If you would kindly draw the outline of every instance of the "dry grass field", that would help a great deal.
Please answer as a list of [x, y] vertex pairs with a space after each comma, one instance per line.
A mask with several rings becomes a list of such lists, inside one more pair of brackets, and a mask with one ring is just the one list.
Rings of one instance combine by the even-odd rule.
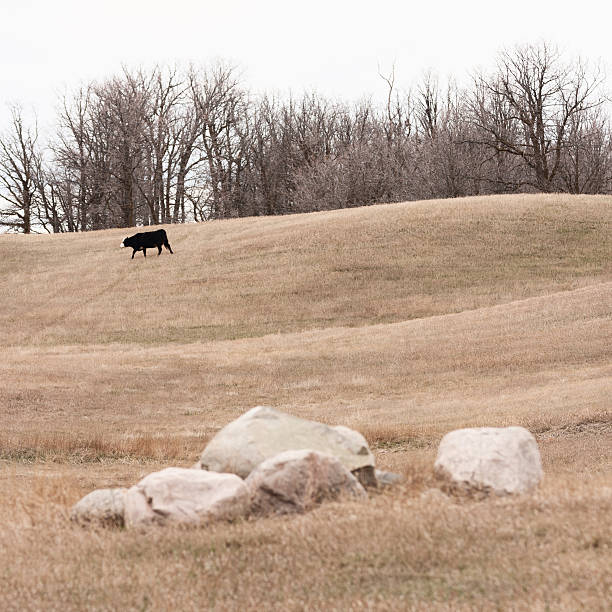
[[[72, 235], [0, 237], [0, 610], [610, 610], [612, 595], [612, 197], [533, 195], [418, 202], [273, 218], [254, 218], [166, 227], [175, 255], [136, 254], [117, 248], [129, 229]], [[116, 530], [83, 530], [67, 521], [71, 505], [94, 488], [130, 485], [156, 468], [192, 465], [212, 434], [246, 410], [263, 403], [300, 416], [357, 428], [367, 437], [381, 467], [405, 474], [405, 485], [370, 495], [370, 500], [333, 502], [303, 516], [142, 533]], [[438, 494], [432, 468], [439, 439], [452, 428], [486, 425], [523, 425], [537, 436], [546, 476], [536, 493], [513, 498], [455, 499]]]

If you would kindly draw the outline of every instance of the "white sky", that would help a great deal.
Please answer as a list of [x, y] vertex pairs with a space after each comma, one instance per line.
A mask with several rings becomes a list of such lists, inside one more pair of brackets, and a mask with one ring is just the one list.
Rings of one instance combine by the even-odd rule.
[[428, 70], [463, 81], [476, 68], [490, 66], [501, 47], [543, 40], [557, 44], [572, 54], [603, 63], [609, 75], [612, 58], [612, 35], [605, 1], [521, 0], [500, 3], [495, 0], [431, 0], [427, 1], [359, 0], [162, 0], [0, 0], [0, 131], [8, 126], [7, 104], [20, 103], [26, 112], [36, 112], [44, 129], [54, 120], [56, 104], [64, 91], [94, 79], [99, 80], [120, 71], [122, 63], [130, 67], [160, 63], [204, 63], [220, 58], [236, 64], [242, 69], [244, 83], [255, 91], [296, 92], [314, 89], [327, 96], [354, 101], [366, 95], [383, 96], [386, 87], [377, 70], [388, 74], [395, 61], [397, 87], [406, 88]]

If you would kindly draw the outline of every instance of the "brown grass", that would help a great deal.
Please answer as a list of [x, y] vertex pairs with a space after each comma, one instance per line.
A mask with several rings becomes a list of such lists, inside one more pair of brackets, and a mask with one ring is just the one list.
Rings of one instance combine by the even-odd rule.
[[474, 198], [380, 206], [285, 217], [253, 218], [167, 228], [176, 253], [129, 259], [131, 251], [117, 248], [129, 230], [110, 230], [93, 234], [41, 236], [3, 236], [0, 242], [0, 260], [5, 271], [0, 280], [0, 341], [1, 345], [118, 344], [166, 344], [252, 337], [273, 333], [401, 321], [468, 310], [579, 287], [610, 278], [610, 199], [602, 197], [572, 197], [552, 195], [503, 198]]
[[[157, 609], [417, 609], [606, 609], [611, 599], [609, 514], [612, 509], [612, 409], [612, 279], [610, 226], [612, 199], [602, 197], [522, 196], [399, 204], [280, 218], [246, 219], [167, 228], [175, 254], [133, 259], [117, 247], [126, 229], [69, 236], [0, 236], [0, 343], [3, 347], [0, 365], [0, 551], [0, 608], [8, 610]], [[256, 404], [269, 404], [305, 417], [361, 429], [371, 443], [380, 467], [405, 474], [404, 487], [374, 495], [366, 503], [338, 502], [301, 517], [144, 534], [76, 529], [66, 520], [71, 505], [94, 487], [128, 486], [151, 471], [170, 465], [191, 466], [212, 434], [232, 419]], [[451, 500], [436, 492], [432, 466], [439, 438], [451, 429], [469, 425], [524, 425], [537, 435], [546, 477], [536, 494], [511, 499]]]

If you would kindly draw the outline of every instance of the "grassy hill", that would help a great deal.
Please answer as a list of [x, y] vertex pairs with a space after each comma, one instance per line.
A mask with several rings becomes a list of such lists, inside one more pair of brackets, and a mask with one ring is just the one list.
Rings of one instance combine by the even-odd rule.
[[[0, 548], [10, 547], [14, 556], [0, 561], [0, 592], [14, 609], [163, 608], [215, 605], [220, 609], [362, 609], [469, 609], [496, 606], [515, 609], [604, 609], [612, 584], [606, 569], [612, 541], [607, 514], [611, 508], [612, 380], [612, 198], [593, 196], [530, 195], [405, 203], [274, 218], [255, 218], [166, 227], [175, 255], [136, 254], [118, 248], [129, 229], [51, 236], [0, 236], [0, 346], [0, 484], [9, 493], [0, 502], [5, 520], [0, 529]], [[159, 467], [192, 464], [210, 436], [249, 407], [264, 403], [309, 418], [355, 427], [367, 435], [381, 467], [404, 473], [407, 485], [363, 503], [334, 503], [304, 517], [210, 528], [185, 534], [171, 529], [150, 537], [129, 533], [86, 534], [66, 523], [68, 507], [92, 488], [130, 484]], [[436, 446], [444, 433], [460, 426], [523, 424], [537, 435], [547, 475], [537, 494], [518, 499], [460, 503], [430, 499]], [[44, 586], [29, 587], [33, 576], [44, 576]]]
[[387, 205], [293, 216], [252, 218], [181, 226], [166, 226], [176, 256], [139, 253], [131, 262], [131, 250], [117, 248], [128, 231], [122, 229], [73, 235], [0, 237], [0, 259], [3, 271], [0, 287], [0, 339], [3, 345], [122, 343], [157, 344], [252, 337], [273, 333], [342, 326], [361, 326], [447, 314], [575, 288], [609, 278], [611, 265], [610, 200], [602, 197], [575, 198], [555, 195], [446, 200]]

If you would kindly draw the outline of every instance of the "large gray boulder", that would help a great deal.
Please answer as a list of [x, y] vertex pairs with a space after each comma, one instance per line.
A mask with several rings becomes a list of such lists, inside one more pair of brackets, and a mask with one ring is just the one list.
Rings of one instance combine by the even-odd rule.
[[374, 458], [364, 437], [359, 433], [343, 426], [333, 427], [287, 414], [269, 407], [260, 406], [250, 410], [218, 432], [205, 449], [200, 458], [199, 465], [203, 469], [219, 472], [229, 472], [245, 478], [262, 462], [285, 451], [291, 450], [310, 449], [326, 453], [335, 457], [350, 471], [371, 472], [372, 478], [374, 473]]
[[120, 527], [124, 525], [124, 501], [127, 490], [126, 488], [106, 488], [92, 491], [81, 499], [72, 507], [70, 515], [71, 520], [83, 526], [94, 525], [109, 527], [115, 526]]
[[194, 525], [222, 520], [232, 520], [247, 514], [249, 507], [249, 492], [243, 480], [236, 475], [181, 468], [168, 468], [161, 471], [150, 474], [128, 490], [125, 497], [125, 522], [127, 527], [135, 527], [166, 523]]
[[542, 478], [542, 468], [539, 450], [535, 439], [529, 431], [521, 427], [494, 428], [487, 427], [455, 430], [445, 435], [439, 446], [437, 458], [434, 465], [435, 472], [459, 489], [489, 492], [501, 495], [527, 492], [536, 486]]
[[333, 500], [343, 495], [361, 498], [366, 497], [365, 490], [336, 457], [310, 449], [286, 451], [264, 461], [252, 471], [246, 481], [251, 497], [251, 513], [258, 516], [276, 514], [300, 513], [310, 510], [324, 501]]

